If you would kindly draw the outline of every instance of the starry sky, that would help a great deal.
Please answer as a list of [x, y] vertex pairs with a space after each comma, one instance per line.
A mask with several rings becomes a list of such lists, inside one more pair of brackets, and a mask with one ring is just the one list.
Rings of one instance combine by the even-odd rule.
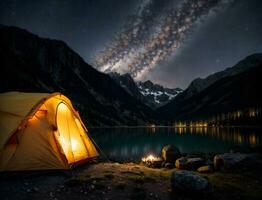
[[150, 80], [165, 86], [186, 88], [192, 80], [198, 77], [203, 77], [231, 66], [248, 55], [255, 53], [262, 52], [262, 0], [123, 0], [13, 0], [0, 0], [0, 23], [24, 28], [40, 36], [56, 39], [63, 40], [86, 61], [99, 70], [106, 73], [114, 71], [121, 73], [130, 73], [135, 80]]

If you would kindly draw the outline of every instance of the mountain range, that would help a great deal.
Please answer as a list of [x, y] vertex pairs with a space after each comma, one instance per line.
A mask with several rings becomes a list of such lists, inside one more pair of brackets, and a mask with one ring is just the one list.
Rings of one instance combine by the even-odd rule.
[[88, 64], [75, 52], [71, 49], [63, 41], [41, 38], [25, 30], [19, 28], [0, 25], [0, 64], [1, 68], [0, 83], [1, 87], [0, 92], [12, 91], [35, 92], [59, 92], [63, 93], [73, 100], [75, 106], [80, 112], [88, 126], [121, 125], [142, 125], [147, 124], [152, 117], [152, 110], [133, 97], [106, 74], [99, 72]]
[[140, 82], [135, 82], [129, 74], [125, 74], [121, 75], [116, 73], [105, 74], [98, 71], [88, 64], [63, 41], [41, 38], [21, 28], [0, 25], [0, 92], [14, 91], [33, 92], [60, 92], [68, 96], [73, 101], [74, 105], [80, 112], [87, 126], [119, 126], [128, 125], [132, 126], [153, 124], [151, 123], [162, 124], [176, 120], [193, 120], [206, 119], [220, 113], [224, 113], [248, 107], [261, 107], [261, 98], [262, 54], [254, 54], [247, 57], [232, 67], [220, 72], [215, 73], [205, 78], [198, 78], [192, 81], [188, 88], [184, 90], [177, 88], [172, 89], [163, 87], [150, 81]]
[[220, 72], [211, 75], [203, 79], [195, 79], [186, 90], [177, 96], [174, 100], [155, 111], [158, 113], [159, 119], [166, 121], [175, 120], [204, 120], [215, 115], [253, 107], [261, 107], [262, 100], [261, 96], [262, 86], [262, 81], [261, 77], [262, 73], [262, 54], [254, 54], [247, 57], [232, 67]]
[[118, 74], [120, 73], [113, 72], [109, 74], [121, 87], [122, 87], [131, 95], [153, 109], [160, 107], [169, 102], [173, 99], [180, 93], [184, 90], [177, 88], [172, 88], [174, 89], [164, 87], [158, 84], [155, 84], [148, 80], [144, 82], [138, 81], [140, 82], [135, 82], [131, 76], [131, 75], [127, 73], [122, 75]]

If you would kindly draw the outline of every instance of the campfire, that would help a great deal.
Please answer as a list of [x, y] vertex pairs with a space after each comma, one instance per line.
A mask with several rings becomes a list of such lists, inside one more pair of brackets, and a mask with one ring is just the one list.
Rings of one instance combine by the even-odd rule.
[[149, 167], [160, 167], [162, 163], [162, 158], [157, 156], [155, 156], [151, 154], [147, 155], [149, 156], [143, 157], [142, 158], [142, 163]]

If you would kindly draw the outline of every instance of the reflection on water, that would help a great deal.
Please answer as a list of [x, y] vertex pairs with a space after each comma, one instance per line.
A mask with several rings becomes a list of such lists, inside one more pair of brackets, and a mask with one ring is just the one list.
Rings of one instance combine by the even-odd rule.
[[212, 153], [227, 152], [231, 149], [237, 146], [241, 148], [247, 148], [247, 147], [260, 145], [261, 137], [260, 130], [257, 130], [238, 128], [194, 127], [151, 127], [147, 128], [107, 128], [91, 129], [90, 132], [93, 138], [99, 146], [110, 158], [120, 160], [138, 160], [143, 156], [150, 153], [157, 154], [159, 155], [163, 146], [167, 144], [174, 144], [184, 153], [200, 152], [207, 153]]
[[247, 129], [244, 132], [243, 128], [221, 128], [217, 127], [209, 128], [208, 127], [198, 128], [199, 127], [194, 128], [188, 127], [190, 128], [174, 128], [174, 133], [178, 133], [180, 135], [187, 134], [187, 133], [196, 135], [209, 136], [216, 138], [222, 141], [230, 141], [236, 144], [240, 144], [240, 145], [245, 143], [251, 145], [258, 145], [259, 143], [259, 139], [258, 135], [256, 135], [254, 131], [251, 131]]

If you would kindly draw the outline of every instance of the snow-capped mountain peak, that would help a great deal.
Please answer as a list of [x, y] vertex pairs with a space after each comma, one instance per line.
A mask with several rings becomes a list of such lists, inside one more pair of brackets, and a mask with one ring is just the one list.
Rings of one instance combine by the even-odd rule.
[[166, 88], [160, 85], [152, 83], [151, 81], [139, 82], [135, 82], [132, 77], [128, 74], [125, 74], [121, 75], [117, 73], [110, 73], [109, 75], [121, 86], [130, 94], [138, 99], [147, 105], [153, 108], [156, 108], [161, 106], [167, 103], [176, 97], [179, 93], [183, 91], [182, 89], [178, 88], [170, 89], [172, 88]]
[[144, 82], [138, 82], [137, 84], [140, 91], [142, 95], [146, 97], [149, 101], [153, 102], [157, 105], [155, 106], [158, 107], [165, 104], [174, 98], [181, 92], [182, 92], [182, 89], [178, 88], [170, 89], [171, 88], [166, 88], [160, 85], [152, 83], [151, 81], [146, 81]]

